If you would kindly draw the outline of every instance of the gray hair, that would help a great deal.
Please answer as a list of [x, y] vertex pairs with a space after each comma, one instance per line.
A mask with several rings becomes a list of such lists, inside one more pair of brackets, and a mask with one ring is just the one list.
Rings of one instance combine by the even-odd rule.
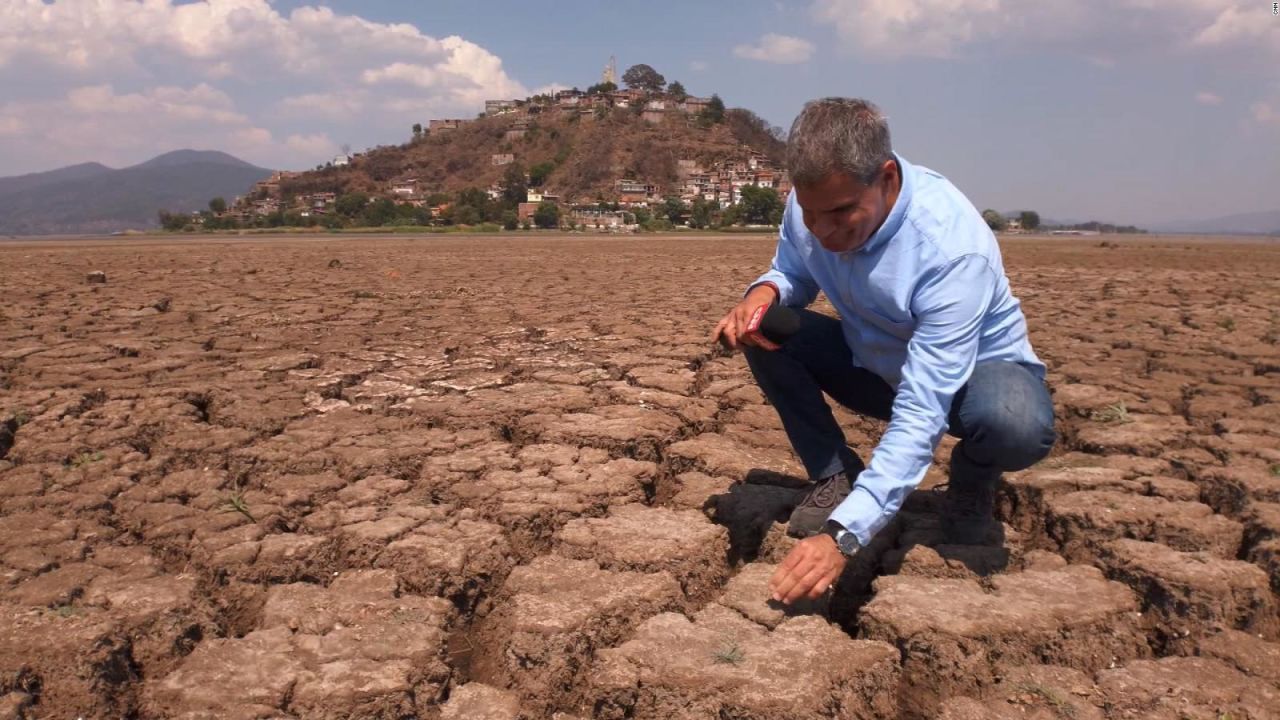
[[875, 104], [859, 98], [829, 97], [808, 102], [791, 127], [786, 154], [787, 168], [795, 185], [806, 186], [814, 185], [833, 172], [843, 172], [868, 185], [873, 182], [884, 163], [893, 156], [887, 119]]

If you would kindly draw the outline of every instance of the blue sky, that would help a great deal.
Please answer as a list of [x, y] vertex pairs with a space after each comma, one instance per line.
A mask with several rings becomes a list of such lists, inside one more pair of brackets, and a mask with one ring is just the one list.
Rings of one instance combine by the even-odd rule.
[[645, 62], [696, 94], [719, 93], [730, 106], [746, 107], [785, 128], [808, 98], [851, 94], [872, 99], [888, 113], [897, 151], [950, 177], [980, 207], [1033, 208], [1054, 219], [1102, 219], [1143, 224], [1280, 208], [1280, 20], [1269, 3], [1228, 0], [1091, 0], [1035, 4], [1008, 0], [798, 0], [794, 2], [485, 2], [307, 2], [128, 0], [6, 0], [0, 4], [0, 176], [38, 171], [92, 159], [120, 167], [178, 147], [222, 149], [263, 166], [300, 169], [325, 161], [346, 143], [357, 149], [405, 140], [410, 124], [436, 117], [474, 115], [486, 98], [594, 83], [611, 54], [620, 69]]

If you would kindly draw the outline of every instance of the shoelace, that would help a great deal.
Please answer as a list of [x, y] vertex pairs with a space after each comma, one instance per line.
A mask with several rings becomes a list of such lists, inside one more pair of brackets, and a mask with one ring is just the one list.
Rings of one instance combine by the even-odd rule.
[[820, 482], [813, 487], [801, 502], [801, 506], [811, 506], [819, 508], [826, 508], [835, 506], [838, 493], [836, 489], [838, 481], [842, 478], [842, 474], [836, 474]]

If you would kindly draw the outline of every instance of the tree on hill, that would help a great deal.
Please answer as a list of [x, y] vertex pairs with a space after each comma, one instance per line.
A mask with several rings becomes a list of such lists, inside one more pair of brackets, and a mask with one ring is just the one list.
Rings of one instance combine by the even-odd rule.
[[534, 165], [530, 168], [529, 175], [529, 187], [541, 187], [548, 177], [555, 169], [555, 164], [549, 161], [545, 161]]
[[606, 81], [588, 87], [585, 93], [589, 95], [602, 94], [612, 92], [618, 89], [615, 83]]
[[1035, 230], [1039, 228], [1040, 224], [1040, 217], [1037, 212], [1028, 210], [1020, 212], [1020, 224], [1024, 230]]
[[523, 167], [520, 163], [512, 163], [507, 166], [503, 179], [503, 201], [505, 206], [513, 208], [526, 199], [528, 187]]
[[553, 229], [559, 227], [560, 217], [560, 210], [556, 203], [549, 201], [543, 201], [539, 205], [534, 214], [534, 221], [537, 227], [544, 229]]
[[214, 197], [209, 202], [210, 211], [216, 214], [220, 214], [226, 211], [227, 207], [227, 203], [225, 199], [221, 197]]
[[1006, 221], [1003, 215], [994, 209], [987, 209], [982, 212], [982, 217], [992, 231], [1001, 231], [1005, 229], [1007, 225]]
[[638, 64], [627, 69], [623, 76], [623, 81], [628, 87], [641, 89], [651, 92], [660, 92], [666, 83], [665, 78], [653, 68], [646, 64]]
[[762, 224], [775, 225], [780, 224], [784, 208], [783, 203], [774, 189], [750, 185], [741, 188], [741, 196], [742, 220], [748, 224]]
[[423, 132], [423, 128], [421, 123], [414, 123], [412, 129], [413, 137], [416, 139], [420, 138]]
[[352, 219], [362, 211], [369, 200], [368, 196], [364, 193], [357, 192], [345, 194], [337, 198], [335, 202], [335, 212]]
[[189, 216], [181, 213], [170, 213], [162, 209], [159, 213], [159, 221], [162, 228], [167, 231], [172, 232], [179, 232], [185, 229], [190, 220]]
[[712, 223], [714, 207], [712, 203], [706, 200], [703, 197], [699, 196], [694, 199], [691, 207], [689, 224], [691, 228], [700, 229], [709, 227]]
[[667, 87], [667, 93], [677, 100], [682, 100], [686, 98], [688, 94], [684, 86], [678, 81], [672, 81]]
[[725, 117], [725, 106], [722, 100], [717, 94], [713, 94], [707, 106], [699, 113], [699, 119], [704, 123], [709, 125], [721, 123]]
[[688, 209], [679, 197], [675, 196], [667, 196], [660, 209], [660, 213], [674, 225], [680, 224]]
[[773, 126], [750, 110], [735, 107], [724, 112], [724, 122], [738, 141], [764, 153], [772, 161], [780, 164], [784, 161], [785, 151], [785, 132], [781, 127]]

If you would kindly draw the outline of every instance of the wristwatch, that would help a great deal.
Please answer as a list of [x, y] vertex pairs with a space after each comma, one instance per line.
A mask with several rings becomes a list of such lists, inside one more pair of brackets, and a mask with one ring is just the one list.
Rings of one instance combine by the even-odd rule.
[[828, 520], [825, 524], [821, 532], [834, 540], [840, 552], [847, 557], [851, 558], [860, 550], [861, 546], [856, 536], [834, 520]]

